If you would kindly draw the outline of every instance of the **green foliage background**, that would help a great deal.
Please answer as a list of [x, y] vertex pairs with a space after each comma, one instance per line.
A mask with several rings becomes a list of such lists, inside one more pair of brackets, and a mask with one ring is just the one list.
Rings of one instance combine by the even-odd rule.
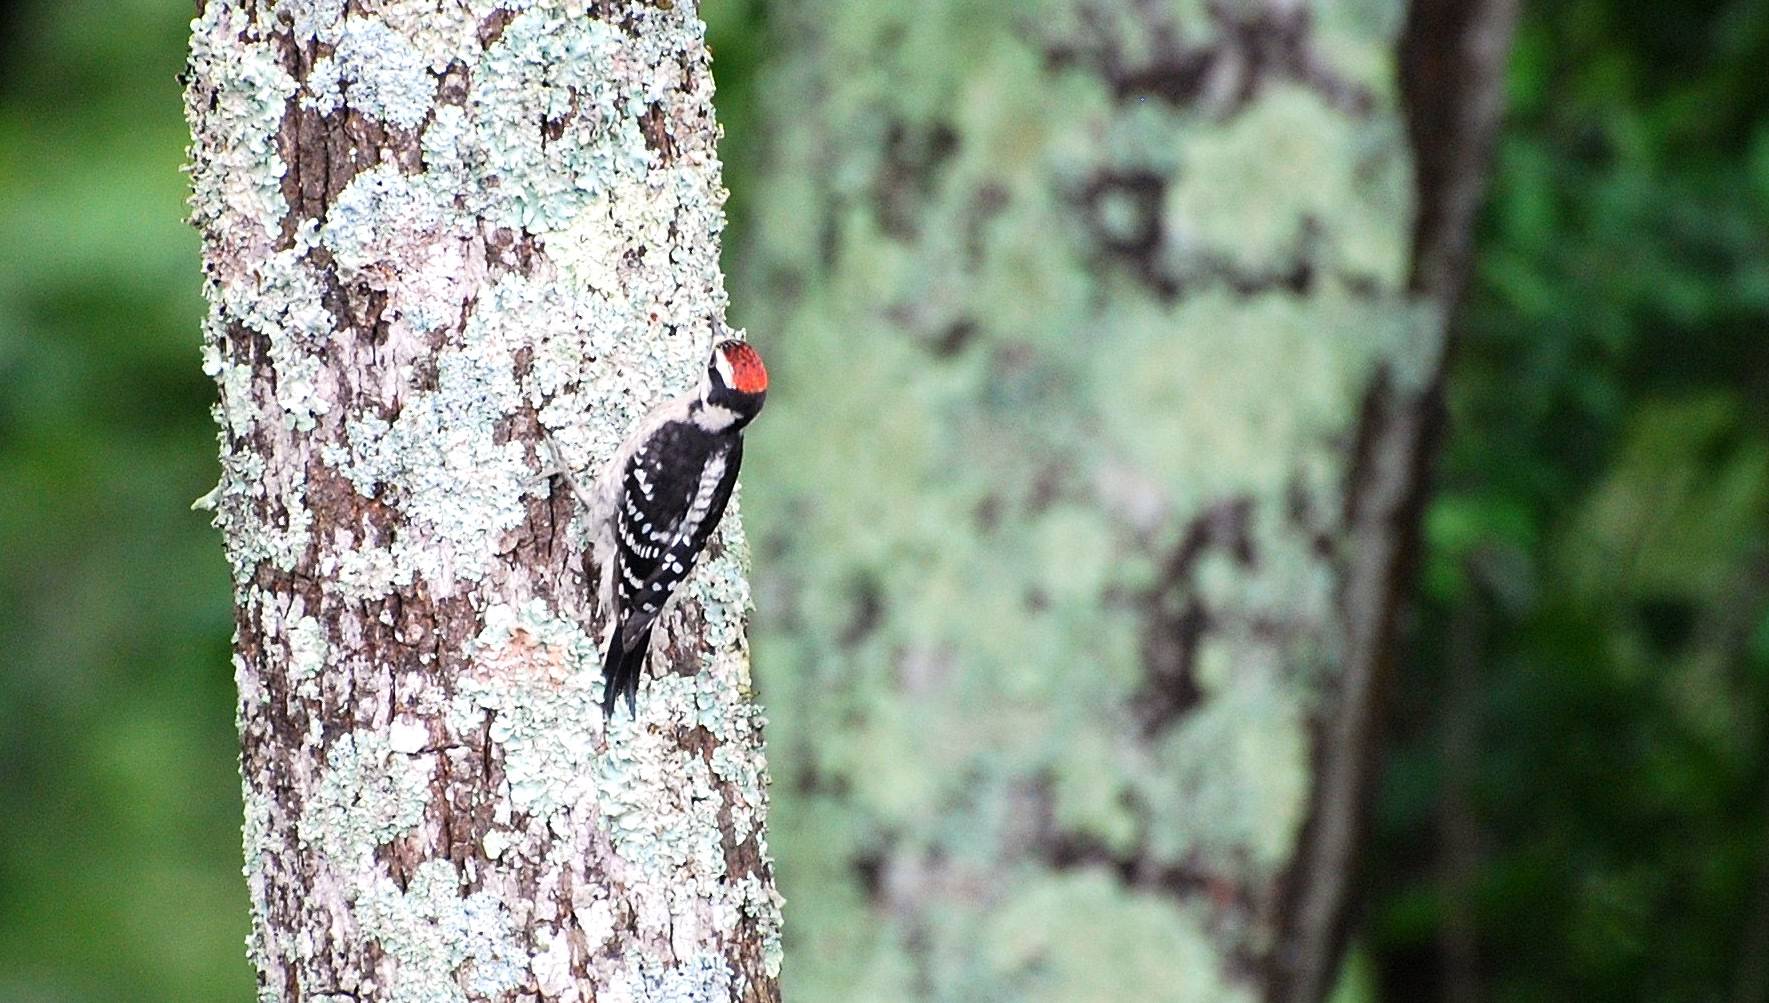
[[[1766, 1000], [1769, 990], [1769, 794], [1764, 728], [1769, 725], [1769, 184], [1769, 5], [1745, 1], [1660, 5], [1574, 0], [1528, 5], [1511, 64], [1509, 123], [1500, 148], [1450, 391], [1451, 425], [1430, 510], [1415, 624], [1397, 684], [1393, 730], [1399, 738], [1379, 807], [1373, 889], [1364, 932], [1393, 1000], [1407, 986], [1434, 987], [1446, 920], [1471, 922], [1490, 999]], [[1461, 896], [1443, 878], [1446, 797], [1466, 798], [1479, 863]], [[1476, 742], [1465, 756], [1446, 755], [1445, 722], [1463, 714]]]
[[[1650, 5], [1620, 0], [1528, 4], [1509, 81], [1512, 107], [1486, 212], [1450, 397], [1451, 420], [1393, 703], [1393, 749], [1378, 811], [1348, 997], [1397, 1001], [1446, 997], [1460, 988], [1494, 1000], [1761, 1000], [1769, 998], [1769, 132], [1769, 5], [1757, 0]], [[216, 534], [186, 506], [215, 479], [210, 385], [197, 366], [197, 240], [183, 222], [185, 128], [178, 96], [189, 0], [33, 0], [0, 8], [0, 653], [0, 1001], [250, 1000], [239, 855], [227, 579]], [[709, 0], [736, 228], [759, 177], [752, 83], [767, 71], [763, 0]], [[1472, 969], [1444, 963], [1456, 944], [1473, 945]]]

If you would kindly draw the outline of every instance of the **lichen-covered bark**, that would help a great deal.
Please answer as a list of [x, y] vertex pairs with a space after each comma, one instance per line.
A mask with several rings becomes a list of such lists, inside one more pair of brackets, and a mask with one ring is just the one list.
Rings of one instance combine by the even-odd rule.
[[[775, 7], [776, 57], [767, 74], [768, 184], [752, 206], [758, 232], [737, 260], [746, 321], [792, 350], [777, 353], [770, 430], [751, 447], [753, 531], [764, 553], [762, 667], [783, 790], [774, 823], [796, 912], [787, 990], [802, 1000], [1318, 1000], [1332, 980], [1373, 742], [1375, 695], [1419, 492], [1452, 290], [1418, 278], [1425, 230], [1465, 233], [1467, 198], [1422, 228], [1417, 151], [1397, 73], [1407, 12], [1399, 0], [1072, 0], [837, 3]], [[1477, 165], [1479, 142], [1445, 163]]]
[[261, 999], [286, 1001], [776, 1000], [779, 908], [763, 833], [767, 800], [759, 718], [748, 696], [746, 548], [734, 514], [664, 625], [636, 723], [622, 712], [605, 728], [584, 537], [571, 496], [546, 477], [545, 428], [577, 466], [593, 468], [651, 402], [692, 385], [723, 322], [725, 298], [717, 263], [722, 197], [704, 32], [691, 3], [445, 0], [207, 0], [194, 23], [188, 85], [195, 218], [205, 241], [205, 368], [218, 381], [223, 477], [212, 500], [235, 574], [246, 867]]

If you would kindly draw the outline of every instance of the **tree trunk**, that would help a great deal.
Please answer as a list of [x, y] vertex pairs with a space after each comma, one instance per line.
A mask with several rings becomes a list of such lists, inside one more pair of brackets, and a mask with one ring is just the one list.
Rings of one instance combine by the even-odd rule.
[[771, 433], [752, 448], [754, 527], [763, 553], [764, 676], [783, 787], [776, 828], [798, 912], [787, 988], [800, 999], [1318, 1001], [1333, 984], [1374, 757], [1377, 698], [1418, 510], [1471, 215], [1493, 126], [1510, 12], [1507, 0], [1404, 8], [1397, 0], [1061, 0], [885, 4], [845, 0], [780, 12], [762, 112], [768, 166], [737, 275], [754, 329], [792, 347], [776, 357]]
[[722, 201], [707, 52], [693, 4], [610, 0], [502, 5], [487, 1], [208, 0], [194, 25], [188, 87], [195, 220], [205, 241], [205, 368], [218, 381], [222, 479], [212, 498], [235, 576], [246, 863], [261, 1000], [777, 1000], [779, 906], [764, 838], [766, 783], [760, 720], [748, 698], [746, 549], [735, 514], [660, 630], [636, 724], [622, 709], [605, 728], [585, 539], [571, 495], [548, 477], [543, 427], [586, 474], [653, 400], [693, 385], [722, 326], [726, 300], [717, 263]]

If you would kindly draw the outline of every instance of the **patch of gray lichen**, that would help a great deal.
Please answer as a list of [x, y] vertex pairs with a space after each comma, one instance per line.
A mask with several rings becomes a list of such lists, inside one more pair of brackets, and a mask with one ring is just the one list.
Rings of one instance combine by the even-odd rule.
[[[762, 668], [784, 791], [773, 825], [795, 911], [787, 993], [799, 999], [1236, 1000], [1250, 998], [1277, 936], [1278, 898], [1318, 781], [1313, 736], [1343, 666], [1347, 503], [1361, 412], [1373, 387], [1416, 388], [1434, 372], [1441, 337], [1430, 308], [1407, 297], [1412, 170], [1391, 77], [1403, 6], [1397, 0], [1067, 1], [893, 4], [840, 0], [780, 17], [763, 118], [772, 155], [738, 276], [747, 324], [791, 350], [774, 353], [770, 419], [750, 445], [752, 532], [773, 557], [759, 572]], [[1051, 915], [1090, 936], [1052, 936]]]
[[236, 581], [246, 865], [262, 999], [373, 998], [401, 1001], [774, 998], [781, 913], [763, 833], [767, 796], [758, 717], [748, 699], [746, 548], [736, 508], [662, 630], [638, 719], [602, 724], [596, 615], [583, 580], [584, 543], [568, 499], [552, 492], [537, 441], [543, 426], [586, 477], [652, 402], [692, 385], [723, 322], [722, 198], [704, 33], [693, 4], [396, 0], [362, 6], [337, 0], [209, 0], [193, 25], [186, 107], [192, 130], [192, 216], [205, 241], [204, 369], [218, 382], [222, 477], [213, 499]]

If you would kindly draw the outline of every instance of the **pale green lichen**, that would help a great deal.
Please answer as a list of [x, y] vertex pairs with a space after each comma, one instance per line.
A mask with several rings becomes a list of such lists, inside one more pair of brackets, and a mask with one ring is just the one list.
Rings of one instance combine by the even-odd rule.
[[213, 105], [201, 105], [198, 90], [190, 92], [187, 112], [196, 146], [208, 160], [192, 173], [194, 223], [227, 242], [272, 239], [286, 209], [280, 187], [285, 168], [277, 152], [276, 141], [288, 100], [298, 85], [282, 67], [272, 46], [242, 37], [248, 34], [247, 16], [232, 4], [214, 3], [192, 25], [190, 68], [194, 78], [205, 82], [204, 92], [213, 95]]
[[[224, 459], [215, 523], [228, 532], [228, 553], [237, 590], [246, 587], [258, 565], [266, 563], [283, 571], [294, 568], [307, 547], [312, 514], [305, 504], [304, 485], [266, 481], [263, 460], [252, 453]], [[244, 510], [253, 493], [262, 489], [280, 514], [261, 523]], [[218, 422], [226, 426], [233, 419], [221, 418]]]
[[316, 60], [303, 81], [302, 105], [327, 116], [337, 110], [342, 101], [340, 68], [336, 60], [328, 56]]
[[390, 593], [393, 589], [409, 587], [414, 581], [415, 569], [386, 548], [365, 546], [335, 556], [328, 554], [321, 558], [320, 570], [341, 596], [358, 601], [377, 599]]
[[597, 730], [584, 726], [599, 719], [600, 663], [596, 644], [577, 623], [554, 615], [543, 600], [534, 599], [519, 607], [501, 604], [488, 608], [483, 617], [484, 629], [474, 643], [475, 658], [486, 670], [462, 680], [449, 712], [450, 725], [458, 731], [475, 730], [490, 711], [489, 738], [501, 748], [509, 803], [516, 809], [544, 820], [581, 802], [591, 791], [589, 772], [596, 757]]
[[[790, 793], [775, 815], [786, 891], [801, 890], [786, 993], [795, 998], [1236, 999], [1228, 952], [1268, 950], [1272, 931], [1220, 924], [1096, 874], [1050, 876], [1027, 815], [1048, 811], [1057, 836], [1266, 893], [1292, 861], [1315, 781], [1310, 729], [1343, 661], [1340, 556], [1314, 544], [1337, 526], [1357, 413], [1379, 369], [1399, 393], [1418, 387], [1438, 366], [1442, 324], [1405, 292], [1411, 236], [1411, 171], [1391, 80], [1401, 5], [1393, 0], [1333, 0], [1312, 5], [1315, 87], [1274, 72], [1245, 87], [1243, 51], [1224, 54], [1186, 98], [1116, 91], [1103, 69], [1157, 71], [1171, 50], [1248, 44], [1225, 21], [1291, 14], [1248, 5], [1047, 0], [1021, 8], [967, 1], [931, 9], [848, 1], [787, 17], [768, 124], [774, 160], [754, 211], [760, 232], [743, 255], [750, 323], [777, 352], [768, 416], [752, 436], [746, 506], [764, 563], [760, 674], [787, 774], [824, 793]], [[1212, 615], [1191, 667], [1200, 700], [1145, 735], [1149, 611], [1195, 601]], [[876, 902], [851, 892], [854, 859], [879, 856], [902, 872]], [[1030, 880], [1038, 893], [1005, 906], [1014, 923], [966, 906], [970, 888], [1021, 888]], [[1165, 596], [1150, 595], [1194, 532], [1208, 542]], [[935, 854], [959, 872], [949, 887], [911, 880], [918, 853]], [[1051, 914], [1078, 915], [1089, 934], [1054, 943], [1044, 932]], [[912, 959], [902, 947], [918, 930], [927, 951]], [[1088, 983], [1093, 964], [1123, 977]], [[782, 274], [803, 291], [782, 297]]]
[[[779, 978], [784, 964], [783, 926], [784, 900], [773, 882], [751, 873], [736, 881], [739, 908], [757, 925], [762, 949], [763, 972], [770, 978]], [[735, 916], [727, 918], [726, 923], [735, 925]]]
[[419, 865], [403, 891], [384, 875], [356, 899], [356, 917], [363, 930], [373, 936], [387, 954], [399, 961], [398, 976], [387, 988], [389, 1003], [466, 1003], [471, 999], [493, 999], [524, 984], [528, 970], [527, 954], [516, 945], [516, 926], [507, 906], [492, 895], [481, 891], [464, 895], [462, 876], [448, 860], [430, 860]]
[[351, 104], [379, 119], [407, 130], [417, 128], [430, 113], [437, 81], [429, 72], [429, 59], [381, 19], [346, 17], [332, 57], [338, 78], [348, 89], [348, 99]]
[[[244, 819], [242, 827], [242, 842], [244, 857], [242, 873], [250, 882], [260, 873], [265, 848], [273, 834], [272, 805], [269, 799], [255, 796], [249, 784], [242, 784], [244, 812]], [[259, 898], [253, 895], [254, 904]], [[254, 916], [255, 921], [263, 917]]]
[[[646, 94], [624, 87], [614, 61], [626, 57], [626, 44], [618, 28], [601, 20], [588, 20], [566, 31], [568, 12], [537, 7], [514, 18], [478, 67], [468, 109], [482, 135], [485, 169], [505, 182], [498, 191], [477, 194], [473, 208], [504, 225], [540, 232], [563, 229], [584, 205], [619, 177], [645, 177], [650, 157], [633, 111]], [[591, 141], [551, 142], [538, 122], [589, 133]]]
[[[280, 188], [286, 168], [277, 154], [277, 138], [287, 101], [297, 83], [282, 69], [275, 48], [255, 38], [246, 16], [229, 4], [211, 4], [192, 26], [190, 68], [195, 85], [187, 94], [187, 112], [199, 158], [192, 172], [192, 219], [209, 238], [207, 291], [212, 307], [204, 323], [204, 368], [222, 388], [215, 411], [217, 422], [228, 435], [250, 436], [260, 421], [250, 366], [228, 358], [223, 348], [230, 323], [270, 338], [271, 353], [285, 376], [275, 387], [284, 420], [306, 430], [326, 405], [315, 390], [316, 372], [296, 341], [318, 321], [312, 309], [318, 298], [291, 272], [289, 258], [270, 251], [287, 208]], [[263, 483], [262, 462], [243, 454], [228, 461], [214, 498], [217, 523], [227, 529], [235, 581], [243, 584], [260, 561], [291, 569], [307, 543], [308, 514], [301, 483]], [[279, 523], [265, 525], [248, 513], [252, 497], [267, 488], [282, 509]]]
[[372, 860], [377, 849], [415, 830], [425, 819], [434, 757], [417, 754], [409, 731], [396, 724], [390, 733], [359, 731], [340, 736], [327, 751], [322, 775], [304, 804], [297, 827], [298, 838], [320, 851], [349, 883], [346, 892], [358, 930], [399, 963], [399, 977], [389, 988], [389, 999], [403, 1003], [460, 1003], [510, 990], [523, 982], [527, 956], [514, 944], [514, 924], [505, 905], [486, 892], [464, 894], [462, 875], [446, 859], [421, 862], [403, 889]]
[[[220, 348], [221, 334], [216, 323], [205, 321], [205, 343], [202, 350], [202, 364], [204, 373], [216, 381], [220, 392], [220, 399], [213, 409], [213, 416], [225, 435], [241, 436], [250, 430], [257, 418], [257, 409], [253, 406], [252, 387], [253, 372], [251, 366], [229, 362], [223, 355]], [[207, 506], [218, 507], [219, 491], [206, 499]]]
[[298, 693], [308, 699], [318, 698], [317, 678], [324, 667], [329, 646], [325, 632], [317, 619], [309, 615], [300, 615], [297, 611], [297, 617], [285, 627], [285, 635], [289, 649], [287, 668], [288, 677]]
[[[1244, 298], [1222, 291], [1201, 292], [1173, 306], [1129, 305], [1098, 324], [1114, 346], [1110, 352], [1090, 353], [1085, 395], [1099, 404], [1100, 418], [1115, 452], [1162, 483], [1172, 503], [1181, 511], [1197, 511], [1216, 500], [1243, 495], [1270, 496], [1282, 491], [1295, 472], [1299, 456], [1332, 449], [1321, 433], [1356, 408], [1372, 365], [1397, 352], [1412, 332], [1405, 312], [1331, 286], [1305, 299], [1275, 294]], [[1208, 336], [1175, 337], [1173, 331], [1211, 332]], [[1238, 415], [1238, 421], [1219, 420], [1225, 414]]]
[[340, 26], [344, 18], [347, 0], [274, 0], [270, 5], [270, 14], [278, 21], [289, 25], [292, 37], [299, 42], [322, 41], [332, 45], [336, 43]]
[[1309, 737], [1304, 718], [1308, 694], [1285, 684], [1278, 654], [1249, 645], [1209, 645], [1200, 652], [1198, 675], [1208, 694], [1197, 710], [1185, 717], [1155, 749], [1156, 771], [1135, 777], [1133, 787], [1149, 810], [1147, 853], [1162, 865], [1208, 861], [1213, 874], [1259, 882], [1280, 871], [1289, 860], [1305, 814], [1309, 791]]
[[652, 963], [641, 963], [616, 985], [615, 993], [625, 992], [630, 999], [650, 1003], [701, 1003], [739, 998], [733, 991], [731, 971], [722, 958], [716, 955], [700, 955], [677, 965], [668, 966]]
[[315, 244], [315, 223], [306, 220], [295, 232], [292, 246], [261, 259], [255, 268], [220, 284], [213, 297], [220, 315], [265, 338], [275, 379], [275, 394], [285, 424], [302, 433], [314, 430], [317, 417], [328, 411], [334, 394], [327, 384], [321, 353], [337, 323], [323, 303], [323, 289], [317, 278], [301, 259]]
[[[1184, 126], [1173, 134], [1181, 160], [1165, 206], [1168, 227], [1197, 244], [1167, 249], [1180, 257], [1206, 250], [1222, 254], [1242, 267], [1256, 269], [1284, 259], [1303, 243], [1307, 221], [1347, 218], [1406, 220], [1411, 208], [1411, 180], [1398, 120], [1387, 120], [1391, 135], [1384, 136], [1368, 123], [1334, 113], [1317, 94], [1295, 86], [1273, 85], [1248, 109], [1229, 123]], [[1324, 263], [1349, 275], [1369, 276], [1391, 287], [1405, 279], [1410, 233], [1402, 227], [1333, 226], [1327, 230]]]
[[[576, 982], [572, 967], [570, 938], [565, 932], [544, 930], [536, 936], [537, 950], [531, 958], [529, 965], [536, 987], [544, 996], [555, 997], [563, 996], [575, 987]], [[598, 945], [601, 941], [591, 941], [591, 945]]]
[[[1216, 1003], [1251, 1003], [1256, 994], [1226, 980], [1197, 913], [1152, 895], [1123, 893], [1103, 871], [1074, 874], [1041, 876], [1005, 890], [1005, 899], [981, 919], [978, 968], [1014, 973], [1012, 998], [1030, 1003], [1114, 1003], [1123, 999], [1161, 1003], [1206, 1000]], [[1092, 931], [1106, 935], [1078, 936], [1077, 931]]]
[[303, 805], [297, 829], [300, 840], [318, 849], [344, 870], [358, 870], [368, 863], [376, 848], [413, 829], [424, 819], [431, 766], [425, 761], [393, 752], [385, 735], [367, 730], [342, 734], [327, 751], [322, 775]]
[[[447, 563], [431, 548], [391, 549], [394, 568], [408, 568], [445, 590], [483, 574], [502, 554], [502, 536], [526, 518], [521, 496], [538, 486], [526, 448], [517, 441], [496, 442], [496, 428], [524, 402], [539, 409], [571, 457], [606, 456], [649, 403], [693, 385], [724, 299], [717, 283], [680, 282], [681, 272], [716, 276], [717, 209], [697, 171], [651, 173], [654, 161], [631, 115], [680, 76], [673, 59], [658, 80], [622, 73], [632, 40], [600, 20], [567, 26], [559, 10], [536, 8], [516, 16], [479, 60], [466, 106], [442, 106], [423, 138], [427, 170], [411, 176], [385, 164], [359, 174], [338, 198], [319, 237], [344, 274], [390, 290], [395, 331], [425, 332], [457, 319], [480, 266], [460, 251], [481, 218], [539, 233], [554, 273], [537, 279], [511, 273], [479, 292], [460, 347], [440, 354], [436, 390], [407, 396], [393, 421], [368, 415], [346, 425], [346, 443], [329, 446], [324, 455], [365, 494], [388, 496], [425, 532], [449, 537]], [[674, 260], [634, 265], [640, 250], [668, 243], [674, 232]], [[519, 384], [514, 353], [525, 345], [532, 361]], [[555, 122], [564, 135], [546, 141], [536, 121]], [[619, 365], [586, 367], [585, 359], [611, 356]], [[696, 336], [659, 338], [666, 324]]]
[[[623, 741], [617, 748], [613, 745], [595, 762], [597, 785], [603, 796], [598, 802], [618, 854], [647, 878], [657, 879], [684, 869], [696, 874], [719, 874], [723, 858], [718, 822], [720, 800], [709, 764], [697, 757], [677, 762], [667, 755], [662, 737], [647, 741], [636, 729], [616, 728]], [[665, 789], [671, 792], [664, 798], [656, 796]], [[653, 905], [663, 905], [661, 896]], [[635, 732], [629, 740], [624, 732]]]
[[[733, 688], [748, 672], [745, 658], [719, 658], [694, 675], [653, 676], [644, 693], [640, 723], [618, 714], [610, 723], [607, 747], [597, 750], [599, 735], [583, 724], [601, 718], [598, 646], [575, 623], [555, 615], [542, 600], [493, 606], [484, 613], [485, 629], [473, 644], [474, 659], [487, 670], [463, 681], [448, 714], [451, 724], [459, 730], [487, 722], [489, 738], [501, 752], [508, 803], [544, 825], [560, 826], [575, 812], [592, 805], [622, 864], [625, 898], [641, 936], [669, 938], [683, 963], [669, 970], [629, 967], [624, 977], [641, 999], [664, 998], [683, 977], [700, 986], [695, 970], [720, 960], [701, 930], [709, 925], [724, 937], [748, 917], [760, 923], [768, 964], [779, 970], [779, 899], [770, 886], [758, 880], [728, 881], [720, 824], [722, 811], [733, 817], [739, 841], [758, 832], [764, 770], [758, 756], [730, 752], [741, 747], [740, 723], [713, 708], [730, 705]], [[717, 741], [714, 762], [680, 752], [672, 733], [649, 722], [673, 719], [706, 727]], [[553, 978], [558, 959], [545, 949], [536, 955], [537, 977]], [[498, 858], [509, 852], [510, 839], [500, 835], [486, 838], [487, 854]], [[732, 785], [742, 799], [730, 803], [720, 784]], [[722, 572], [735, 576], [739, 568], [726, 556]]]
[[[727, 875], [719, 825], [760, 846], [766, 771], [738, 697], [747, 692], [745, 546], [733, 505], [715, 558], [699, 567], [677, 610], [705, 623], [702, 673], [652, 678], [643, 701], [644, 727], [617, 718], [615, 754], [601, 751], [600, 660], [585, 608], [539, 602], [508, 556], [530, 518], [530, 497], [552, 490], [522, 424], [531, 408], [586, 477], [652, 403], [695, 385], [725, 310], [717, 257], [722, 192], [708, 137], [691, 124], [671, 162], [647, 145], [639, 114], [701, 114], [712, 82], [693, 56], [702, 31], [690, 5], [636, 6], [626, 27], [589, 16], [586, 3], [388, 0], [361, 9], [338, 0], [280, 0], [251, 9], [215, 0], [194, 27], [191, 116], [198, 149], [193, 207], [206, 236], [213, 311], [205, 327], [205, 368], [220, 383], [226, 471], [215, 498], [243, 598], [264, 562], [308, 575], [326, 595], [398, 632], [406, 627], [383, 600], [396, 589], [475, 598], [485, 625], [447, 697], [429, 691], [437, 654], [422, 650], [393, 670], [401, 699], [381, 725], [333, 735], [310, 706], [305, 741], [324, 761], [298, 781], [300, 846], [324, 858], [353, 938], [379, 945], [394, 976], [374, 989], [401, 1003], [438, 1003], [502, 995], [526, 983], [566, 986], [572, 921], [594, 947], [634, 937], [615, 917], [633, 914], [642, 944], [667, 944], [677, 963], [657, 964], [639, 946], [591, 966], [602, 999], [701, 999], [738, 994], [725, 952], [743, 924], [760, 930], [768, 973], [779, 972], [779, 899], [768, 880]], [[276, 142], [290, 112], [377, 121], [420, 142], [423, 155], [357, 163], [320, 218], [290, 220]], [[462, 766], [467, 741], [491, 743], [505, 784], [481, 845], [492, 864], [421, 860], [402, 889], [380, 859], [389, 846], [422, 847], [436, 778]], [[286, 651], [295, 696], [322, 704], [337, 698], [329, 644], [365, 627], [351, 611], [324, 622], [305, 604], [271, 613], [258, 603], [260, 633]], [[554, 877], [584, 868], [585, 837], [605, 830], [616, 847], [600, 897], [583, 881], [569, 905], [542, 900], [531, 959], [512, 916], [488, 889], [530, 863]], [[322, 469], [373, 502], [315, 539], [305, 480]], [[263, 857], [288, 836], [271, 831], [274, 803], [247, 776], [248, 875], [263, 922]], [[290, 943], [253, 942], [253, 958], [267, 972], [321, 962], [312, 936]], [[299, 84], [281, 69], [281, 33], [319, 56]], [[714, 738], [712, 760], [685, 752], [664, 722], [704, 727]], [[250, 728], [268, 695], [242, 668], [242, 723]], [[513, 12], [495, 41], [480, 40], [481, 22], [495, 10]], [[466, 87], [464, 104], [440, 103], [444, 76]], [[385, 295], [373, 318], [361, 314], [365, 291]], [[300, 460], [272, 471], [259, 452]], [[495, 580], [501, 604], [477, 591]]]
[[496, 428], [521, 404], [511, 340], [498, 325], [519, 322], [504, 312], [507, 297], [495, 288], [487, 297], [495, 305], [476, 311], [467, 329], [462, 350], [442, 353], [436, 359], [436, 391], [412, 395], [391, 423], [371, 413], [346, 424], [348, 448], [340, 445], [327, 448], [324, 456], [367, 497], [384, 497], [398, 505], [418, 532], [403, 536], [389, 548], [395, 568], [409, 568], [446, 593], [461, 580], [479, 578], [502, 558], [501, 538], [527, 518], [522, 495], [537, 486], [534, 466], [522, 441], [497, 441]]

